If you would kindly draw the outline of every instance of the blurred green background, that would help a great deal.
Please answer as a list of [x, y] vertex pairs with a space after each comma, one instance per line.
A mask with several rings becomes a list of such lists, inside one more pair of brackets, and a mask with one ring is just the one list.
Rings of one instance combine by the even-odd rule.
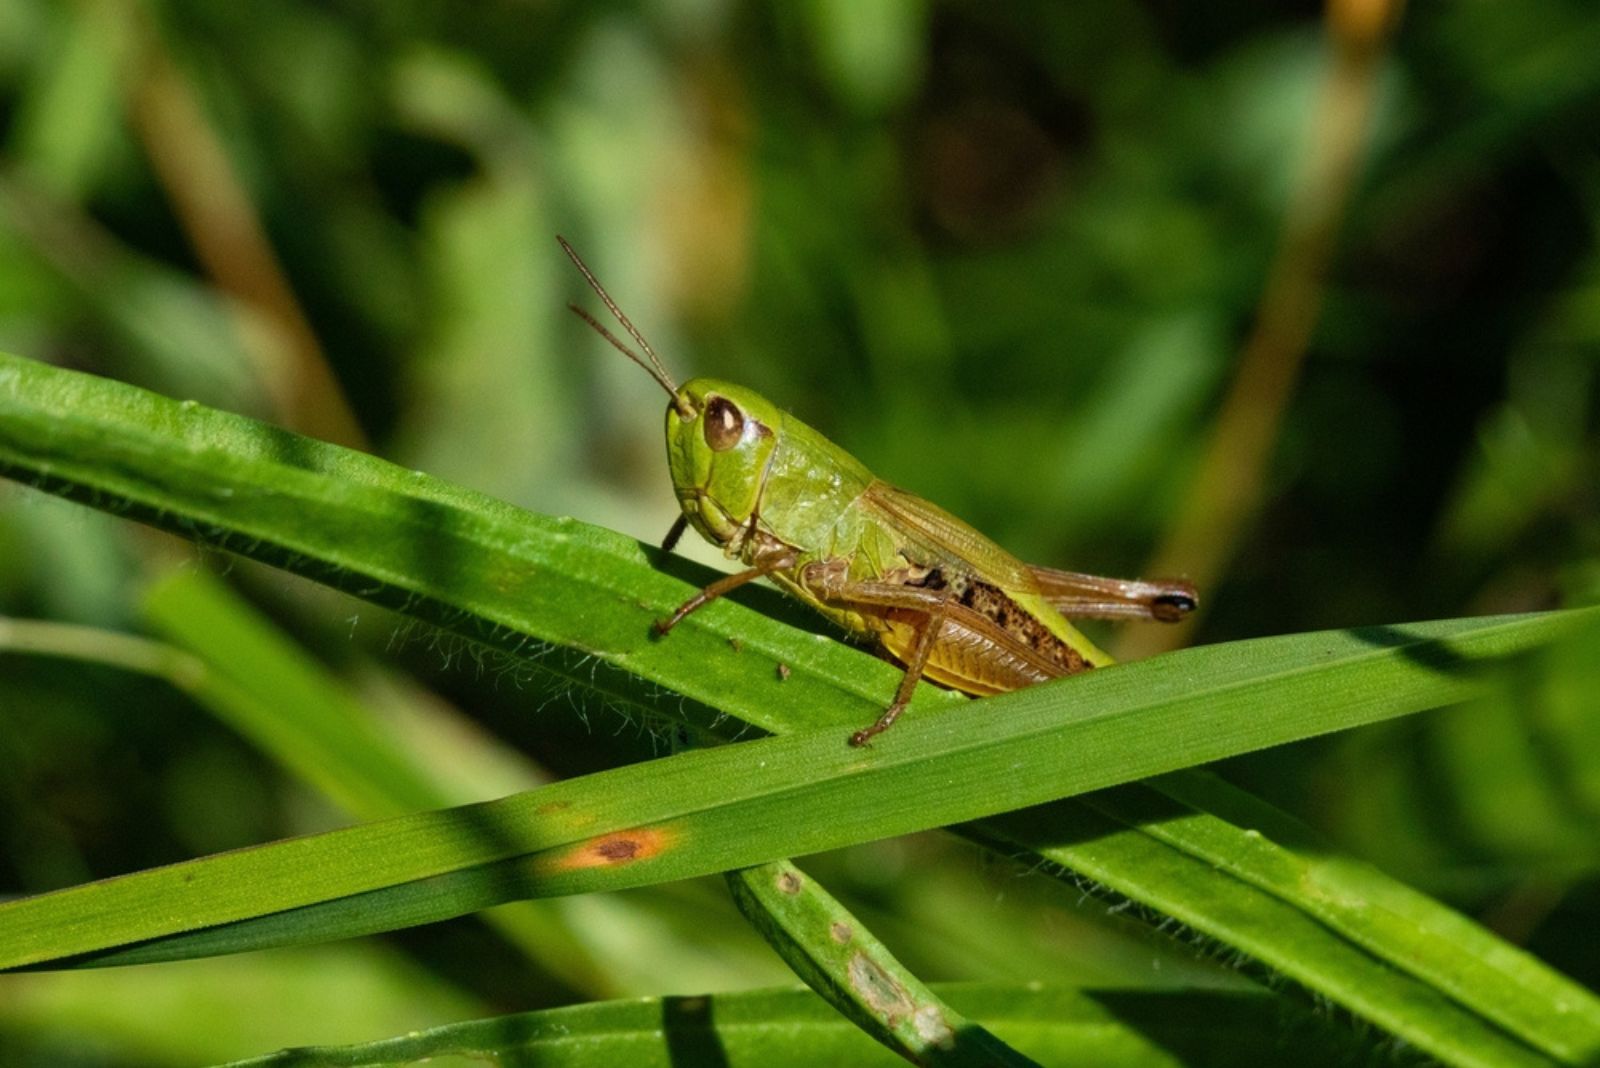
[[[757, 387], [887, 477], [961, 515], [1028, 560], [1108, 574], [1187, 573], [1201, 580], [1207, 611], [1192, 641], [1591, 603], [1600, 596], [1600, 242], [1600, 10], [1587, 0], [1436, 5], [1089, 2], [989, 4], [916, 0], [388, 3], [0, 0], [0, 349], [125, 380], [360, 447], [543, 512], [569, 514], [657, 542], [676, 513], [660, 445], [660, 390], [566, 312], [569, 299], [598, 307], [553, 240], [569, 237], [680, 378], [709, 373]], [[0, 1036], [48, 1062], [160, 1064], [401, 1031], [446, 1019], [617, 992], [700, 992], [784, 979], [735, 919], [707, 942], [705, 916], [730, 916], [713, 884], [569, 905], [611, 973], [587, 986], [524, 959], [468, 920], [356, 946], [118, 973], [0, 978]], [[1600, 648], [1582, 644], [1550, 653], [1498, 700], [1232, 762], [1224, 774], [1299, 813], [1349, 850], [1454, 903], [1588, 984], [1600, 983]], [[11, 654], [0, 640], [0, 893], [28, 893], [328, 825], [345, 817], [166, 685], [116, 670]], [[542, 694], [377, 610], [8, 484], [0, 487], [0, 615], [149, 632], [142, 590], [175, 567], [215, 567], [372, 703], [452, 723], [476, 797], [659, 750], [661, 740], [571, 695]], [[1052, 930], [1086, 980], [1131, 982], [1161, 949], [1117, 917], [930, 837], [822, 860], [831, 882], [933, 977], [972, 977], [971, 955], [940, 963], [929, 931], [992, 906], [995, 929]], [[528, 763], [492, 773], [473, 761], [508, 761], [477, 730], [518, 748]], [[329, 999], [349, 1010], [331, 1031], [307, 1026]], [[119, 1014], [116, 993], [136, 981], [147, 999]], [[1157, 639], [1128, 632], [1123, 648], [1150, 653]], [[243, 997], [272, 1011], [222, 1012]]]

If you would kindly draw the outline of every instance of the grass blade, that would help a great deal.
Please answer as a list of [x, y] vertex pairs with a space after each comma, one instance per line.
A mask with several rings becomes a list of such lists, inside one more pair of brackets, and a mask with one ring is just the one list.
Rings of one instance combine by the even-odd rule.
[[[560, 867], [560, 850], [580, 849], [581, 836], [516, 844], [509, 853], [455, 847], [482, 845], [474, 815], [411, 828], [439, 862], [350, 882], [333, 855], [310, 896], [272, 893], [255, 900], [163, 907], [157, 898], [123, 902], [150, 923], [124, 925], [85, 942], [68, 909], [15, 939], [10, 921], [60, 894], [8, 908], [4, 955], [13, 964], [97, 952], [102, 960], [151, 959], [375, 930], [457, 913], [514, 897], [606, 887], [734, 867], [1013, 807], [1454, 700], [1478, 691], [1484, 665], [1581, 623], [1580, 616], [1512, 617], [1309, 635], [1195, 651], [975, 704], [925, 686], [897, 732], [850, 769], [840, 765], [841, 727], [870, 721], [892, 690], [898, 672], [854, 650], [784, 626], [782, 610], [763, 614], [723, 601], [692, 617], [666, 641], [649, 641], [649, 622], [681, 601], [705, 573], [603, 530], [527, 512], [358, 454], [110, 382], [0, 355], [0, 473], [310, 576], [536, 662], [559, 683], [592, 687], [619, 707], [668, 715], [727, 735], [727, 714], [767, 732], [826, 731], [748, 749], [718, 770], [747, 783], [777, 770], [833, 784], [821, 828], [796, 803], [815, 782], [764, 782], [772, 791], [697, 808], [670, 773], [650, 782], [603, 778], [587, 789], [629, 789], [663, 803], [626, 810], [609, 798], [587, 797], [591, 835], [688, 818], [699, 836], [640, 863]], [[1095, 799], [1157, 852], [1098, 850], [1107, 841], [1054, 843], [1052, 855], [1160, 908], [1184, 906], [1191, 926], [1228, 940], [1238, 912], [1268, 905], [1239, 878], [1221, 895], [1186, 893], [1187, 875], [1208, 862], [1142, 821], [1141, 806], [1114, 792]], [[1524, 1016], [1513, 998], [1453, 1009], [1520, 1034], [1554, 1035], [1539, 1046], [1576, 1064], [1600, 1051], [1600, 1013], [1592, 996], [1530, 962], [1542, 978]], [[1420, 946], [1361, 924], [1336, 934], [1444, 992], [1465, 951], [1443, 938], [1431, 941], [1426, 966], [1410, 965]], [[1415, 1021], [1419, 1046], [1442, 1051], [1450, 1025]], [[1203, 812], [1184, 824], [1202, 836], [1241, 831]], [[1344, 985], [1313, 962], [1307, 985], [1341, 999]], [[352, 846], [380, 860], [391, 824]], [[1314, 915], [1314, 902], [1279, 889], [1279, 899], [1300, 915]], [[1428, 924], [1464, 921], [1432, 902]], [[994, 792], [993, 805], [974, 802], [974, 792]], [[1394, 885], [1371, 872], [1368, 886]]]
[[[1327, 889], [1313, 873], [1298, 887], [1287, 882], [1287, 869], [1299, 862], [1314, 871], [1319, 862], [1274, 839], [1274, 822], [1240, 828], [1186, 807], [1147, 785], [1136, 784], [1058, 804], [1006, 814], [983, 822], [974, 835], [1001, 850], [1020, 851], [1072, 868], [1052, 870], [1077, 885], [1086, 876], [1221, 941], [1449, 1064], [1483, 1066], [1586, 1064], [1594, 1049], [1596, 1008], [1593, 996], [1467, 920], [1429, 900], [1409, 935], [1387, 932], [1375, 941], [1359, 917], [1383, 911], [1398, 885], [1383, 877], [1344, 880], [1343, 899], [1330, 910]], [[1460, 943], [1438, 940], [1426, 929], [1443, 915], [1464, 931]], [[1220, 828], [1239, 840], [1239, 856], [1224, 858], [1212, 854]], [[1282, 868], [1270, 888], [1257, 887], [1239, 869]], [[1520, 957], [1518, 968], [1495, 969], [1477, 956], [1488, 942], [1498, 958]], [[1457, 998], [1462, 975], [1480, 983], [1467, 997]], [[1525, 977], [1535, 994], [1507, 988]], [[1333, 923], [1316, 914], [1320, 911], [1347, 913]], [[1121, 821], [1140, 811], [1144, 821], [1133, 827]]]
[[[233, 1064], [228, 1068], [372, 1068], [423, 1063], [449, 1057], [560, 1068], [710, 1064], [754, 1068], [793, 1061], [798, 1036], [810, 1064], [903, 1065], [807, 989], [590, 1004], [462, 1023], [371, 1044], [290, 1050]], [[1299, 1068], [1334, 1068], [1372, 1057], [1372, 1051], [1347, 1032], [1288, 1008], [1270, 995], [1081, 990], [1028, 984], [936, 984], [935, 993], [1041, 1063], [1066, 1068], [1201, 1068], [1274, 1063], [1292, 1048]]]
[[[175, 865], [1, 905], [0, 968], [36, 963], [413, 885], [410, 908], [377, 922], [421, 922], [501, 900], [635, 886], [709, 873], [987, 816], [1313, 734], [1388, 718], [1470, 693], [1484, 666], [1558, 636], [1593, 614], [1572, 612], [1415, 625], [1405, 643], [1378, 644], [1356, 631], [1300, 635], [1196, 649], [976, 702], [963, 702], [909, 720], [872, 751], [852, 750], [832, 727], [679, 755], [570, 780], [496, 801], [398, 818]], [[354, 933], [363, 926], [346, 917], [320, 935]]]
[[1037, 1066], [948, 1005], [889, 953], [886, 947], [828, 892], [787, 860], [729, 872], [726, 880], [742, 912], [807, 984], [844, 1016], [886, 1047], [914, 1064], [945, 1066]]

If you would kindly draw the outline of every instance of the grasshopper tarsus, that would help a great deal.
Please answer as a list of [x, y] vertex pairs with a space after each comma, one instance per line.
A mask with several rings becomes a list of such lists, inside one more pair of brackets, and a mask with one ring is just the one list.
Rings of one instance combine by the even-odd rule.
[[905, 707], [905, 702], [895, 701], [873, 725], [853, 732], [849, 738], [849, 745], [854, 748], [866, 747], [872, 738], [886, 731], [891, 727]]

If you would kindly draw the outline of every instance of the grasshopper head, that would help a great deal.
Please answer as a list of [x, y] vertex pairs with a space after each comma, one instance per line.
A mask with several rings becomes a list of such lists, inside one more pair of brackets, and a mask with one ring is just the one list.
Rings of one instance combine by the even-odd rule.
[[757, 510], [768, 464], [775, 448], [782, 417], [778, 408], [755, 392], [739, 385], [698, 377], [684, 384], [666, 411], [666, 434], [669, 465], [678, 501], [691, 525], [712, 543], [724, 546], [738, 537]]
[[645, 370], [672, 397], [665, 416], [669, 464], [677, 496], [688, 522], [713, 544], [735, 549], [741, 534], [757, 511], [767, 468], [777, 441], [782, 412], [758, 394], [736, 385], [700, 377], [677, 387], [645, 337], [624, 314], [570, 244], [558, 236], [558, 242], [612, 314], [644, 352], [642, 357], [581, 307], [569, 307], [621, 353]]

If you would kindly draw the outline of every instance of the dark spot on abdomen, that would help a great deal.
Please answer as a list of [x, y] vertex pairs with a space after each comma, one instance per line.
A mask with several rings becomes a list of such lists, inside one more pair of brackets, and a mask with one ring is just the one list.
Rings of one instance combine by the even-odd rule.
[[998, 587], [976, 581], [964, 583], [960, 590], [959, 603], [990, 620], [1011, 637], [1069, 673], [1081, 672], [1094, 666], [1080, 653], [1055, 635], [1045, 624], [1023, 609], [1006, 593]]

